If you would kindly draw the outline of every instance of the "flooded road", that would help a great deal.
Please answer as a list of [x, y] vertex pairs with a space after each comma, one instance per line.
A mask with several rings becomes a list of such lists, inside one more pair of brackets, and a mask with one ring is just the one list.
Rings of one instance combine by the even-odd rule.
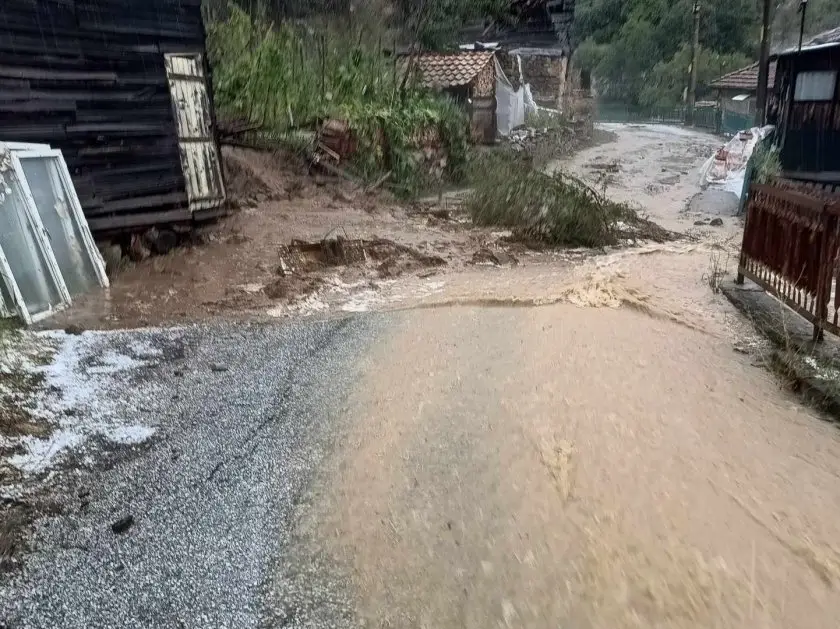
[[[836, 428], [783, 392], [775, 378], [731, 347], [751, 331], [713, 292], [705, 275], [716, 257], [737, 249], [738, 219], [726, 217], [723, 227], [699, 230], [693, 241], [628, 250], [569, 264], [531, 264], [518, 269], [459, 274], [420, 307], [403, 312], [373, 355], [348, 405], [348, 431], [340, 453], [324, 475], [310, 531], [347, 572], [357, 591], [360, 615], [374, 627], [803, 627], [834, 628], [840, 609], [840, 488], [840, 442]], [[581, 153], [569, 167], [580, 173], [591, 161], [616, 160], [621, 164], [610, 194], [643, 203], [657, 222], [683, 230], [698, 219], [682, 211], [697, 188], [693, 176], [717, 139], [683, 131], [622, 128], [615, 143]], [[669, 159], [680, 174], [667, 189], [656, 188]]]
[[[716, 281], [734, 272], [741, 226], [731, 199], [698, 194], [699, 168], [720, 140], [707, 135], [668, 127], [614, 126], [615, 139], [559, 164], [687, 237], [665, 244], [641, 244], [606, 250], [517, 251], [519, 266], [473, 265], [470, 252], [495, 236], [404, 216], [418, 249], [427, 237], [461, 253], [453, 264], [354, 286], [336, 285], [341, 298], [319, 310], [328, 321], [299, 320], [72, 335], [46, 383], [51, 395], [70, 396], [55, 423], [83, 433], [90, 446], [61, 466], [73, 472], [53, 488], [58, 506], [35, 525], [21, 571], [0, 582], [0, 627], [282, 627], [673, 629], [834, 629], [840, 616], [840, 437], [836, 426], [802, 405], [765, 369], [754, 331], [714, 289]], [[250, 281], [251, 249], [274, 254], [283, 235], [268, 211], [252, 225], [234, 276], [201, 268], [214, 253], [233, 251], [233, 242], [191, 252], [191, 264], [173, 257], [160, 262], [190, 269], [176, 285], [197, 284], [189, 299], [198, 300], [204, 278]], [[147, 427], [150, 441], [110, 451], [97, 438], [112, 419], [121, 425]], [[313, 202], [310, 210], [283, 223], [313, 221], [346, 216]], [[374, 237], [380, 219], [359, 209], [351, 213]], [[163, 312], [183, 307], [175, 287]], [[269, 296], [254, 293], [254, 308], [267, 306]], [[93, 381], [86, 399], [75, 389]], [[275, 212], [293, 201], [270, 201]]]

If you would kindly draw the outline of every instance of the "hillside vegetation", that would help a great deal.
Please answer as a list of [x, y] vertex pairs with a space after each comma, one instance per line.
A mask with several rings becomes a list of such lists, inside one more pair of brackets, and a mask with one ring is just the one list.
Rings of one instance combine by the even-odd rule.
[[282, 139], [284, 133], [299, 129], [314, 129], [323, 118], [338, 118], [348, 122], [359, 147], [354, 156], [353, 166], [357, 175], [367, 179], [378, 178], [382, 173], [390, 172], [390, 182], [398, 191], [409, 195], [434, 182], [424, 181], [428, 174], [418, 163], [423, 143], [431, 136], [435, 145], [442, 144], [446, 151], [444, 178], [456, 181], [462, 176], [467, 157], [468, 125], [465, 113], [445, 96], [417, 89], [404, 79], [393, 57], [387, 57], [380, 44], [372, 44], [364, 23], [350, 29], [325, 20], [320, 24], [293, 20], [273, 21], [264, 16], [258, 17], [232, 3], [218, 13], [207, 11], [208, 50], [214, 69], [214, 93], [216, 105], [222, 117], [246, 120]]
[[[645, 106], [676, 104], [682, 99], [690, 63], [690, 47], [694, 0], [578, 0], [575, 19], [576, 37], [580, 43], [576, 53], [577, 62], [582, 69], [590, 71], [595, 77], [602, 97]], [[698, 78], [700, 89], [714, 78], [748, 64], [758, 58], [761, 13], [759, 0], [701, 0], [700, 42], [701, 54], [698, 66]], [[799, 27], [798, 0], [785, 0], [774, 5], [773, 39], [778, 46], [797, 41]], [[840, 0], [809, 0], [805, 33], [812, 34], [840, 25]]]

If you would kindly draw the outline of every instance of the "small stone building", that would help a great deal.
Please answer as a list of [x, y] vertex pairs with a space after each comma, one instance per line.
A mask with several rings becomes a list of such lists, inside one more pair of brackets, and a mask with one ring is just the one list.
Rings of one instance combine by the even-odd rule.
[[[413, 71], [420, 86], [447, 93], [464, 106], [470, 117], [472, 141], [479, 143], [494, 143], [497, 134], [496, 117], [496, 67], [495, 56], [492, 51], [461, 51], [449, 53], [422, 53], [413, 58]], [[409, 63], [410, 56], [406, 55], [404, 63]]]
[[511, 0], [509, 4], [510, 19], [489, 23], [485, 21], [469, 25], [461, 29], [460, 39], [465, 44], [474, 44], [478, 47], [494, 46], [498, 53], [498, 60], [509, 81], [517, 88], [522, 83], [530, 84], [535, 103], [545, 108], [570, 111], [574, 100], [579, 96], [576, 92], [584, 88], [588, 97], [589, 89], [588, 80], [575, 71], [570, 62], [574, 51], [572, 31], [574, 20], [575, 0]]

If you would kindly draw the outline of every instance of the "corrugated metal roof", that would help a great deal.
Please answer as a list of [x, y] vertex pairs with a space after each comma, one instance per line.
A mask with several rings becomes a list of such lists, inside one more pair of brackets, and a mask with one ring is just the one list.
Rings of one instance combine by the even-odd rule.
[[415, 58], [415, 68], [418, 74], [418, 85], [429, 88], [442, 88], [468, 85], [492, 59], [495, 54], [491, 51], [462, 51], [455, 53], [422, 53]]
[[[716, 89], [733, 89], [756, 92], [758, 84], [759, 63], [755, 63], [749, 66], [724, 75], [709, 84], [709, 87]], [[772, 90], [775, 84], [776, 61], [771, 61], [769, 66], [768, 87]]]
[[812, 46], [833, 43], [840, 43], [840, 27], [837, 27], [823, 32], [818, 35], [813, 37], [809, 40], [807, 45]]
[[[810, 38], [803, 43], [802, 50], [804, 52], [826, 48], [830, 48], [840, 46], [840, 27], [830, 29]], [[785, 56], [798, 53], [799, 49], [798, 45], [786, 49], [777, 56]]]

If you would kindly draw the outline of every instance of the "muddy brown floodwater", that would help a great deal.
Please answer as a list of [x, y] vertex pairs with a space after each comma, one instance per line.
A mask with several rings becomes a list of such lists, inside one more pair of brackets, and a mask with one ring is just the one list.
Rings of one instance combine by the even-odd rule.
[[[359, 611], [371, 627], [786, 628], [835, 628], [840, 617], [840, 444], [836, 428], [796, 402], [770, 374], [731, 347], [751, 331], [710, 289], [705, 273], [738, 245], [739, 220], [726, 216], [722, 228], [701, 228], [692, 241], [639, 248], [569, 263], [541, 260], [513, 270], [471, 271], [448, 277], [444, 289], [400, 314], [387, 339], [367, 358], [365, 374], [349, 404], [345, 444], [324, 476], [310, 531], [347, 571], [358, 591]], [[684, 231], [699, 219], [682, 211], [696, 189], [696, 171], [718, 139], [680, 130], [621, 127], [616, 142], [584, 152], [566, 166], [584, 175], [591, 161], [618, 160], [618, 171], [609, 193], [641, 203], [658, 222]]]

